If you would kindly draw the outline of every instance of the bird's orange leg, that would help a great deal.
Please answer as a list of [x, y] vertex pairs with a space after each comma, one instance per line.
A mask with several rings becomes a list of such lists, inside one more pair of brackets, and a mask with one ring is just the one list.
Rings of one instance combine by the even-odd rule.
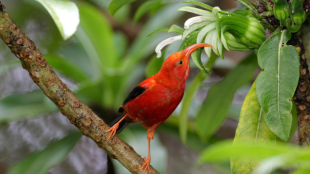
[[121, 119], [108, 130], [104, 132], [110, 132], [110, 134], [107, 139], [106, 141], [113, 137], [115, 135], [120, 123], [121, 122], [127, 117], [127, 113], [126, 115], [123, 115], [125, 116]]
[[150, 150], [150, 140], [153, 139], [154, 139], [153, 134], [155, 130], [158, 125], [156, 125], [148, 129], [147, 137], [148, 141], [148, 158], [144, 157], [143, 160], [144, 158], [144, 164], [138, 169], [143, 169], [143, 173], [141, 174], [144, 174], [147, 169], [149, 174], [151, 173], [150, 166], [151, 159]]

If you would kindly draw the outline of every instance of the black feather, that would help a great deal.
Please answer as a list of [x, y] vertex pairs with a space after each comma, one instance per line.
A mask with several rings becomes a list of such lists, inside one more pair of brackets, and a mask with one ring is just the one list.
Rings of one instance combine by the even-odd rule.
[[[128, 122], [125, 118], [123, 121], [119, 123], [119, 126], [116, 132], [117, 134], [121, 132], [130, 122]], [[110, 128], [111, 127], [124, 117], [124, 114], [122, 114], [115, 119], [115, 120], [110, 123], [109, 124]]]
[[123, 103], [123, 105], [124, 105], [130, 101], [134, 99], [143, 93], [146, 89], [146, 88], [139, 86], [138, 86], [134, 88], [130, 93]]
[[[123, 105], [124, 105], [130, 101], [134, 99], [143, 93], [146, 89], [146, 88], [139, 86], [138, 86], [134, 88], [130, 93], [123, 103]], [[119, 127], [116, 132], [117, 134], [121, 132], [128, 124], [132, 122], [128, 117], [127, 118], [123, 120], [123, 121], [119, 123]], [[120, 107], [118, 111], [121, 115], [117, 117], [114, 121], [109, 124], [110, 128], [111, 127], [122, 119], [125, 115], [123, 112], [124, 111], [123, 107]]]

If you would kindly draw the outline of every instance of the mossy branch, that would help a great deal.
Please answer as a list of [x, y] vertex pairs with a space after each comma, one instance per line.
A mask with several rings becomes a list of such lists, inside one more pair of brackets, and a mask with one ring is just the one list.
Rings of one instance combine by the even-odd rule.
[[[134, 151], [135, 150], [120, 138], [116, 136], [107, 141], [106, 140], [109, 134], [104, 130], [108, 130], [110, 127], [101, 119], [87, 106], [80, 101], [76, 96], [59, 78], [55, 73], [50, 65], [46, 61], [39, 50], [35, 45], [33, 41], [31, 41], [18, 25], [10, 18], [9, 14], [4, 11], [5, 8], [0, 1], [0, 37], [7, 45], [15, 56], [20, 59], [23, 68], [28, 71], [31, 78], [42, 90], [47, 97], [54, 102], [61, 112], [64, 115], [86, 136], [87, 136], [97, 143], [98, 147], [107, 151], [111, 157], [116, 159], [128, 169], [132, 173], [140, 174], [144, 170], [138, 170], [145, 161]], [[159, 173], [151, 166], [151, 173], [155, 174]]]

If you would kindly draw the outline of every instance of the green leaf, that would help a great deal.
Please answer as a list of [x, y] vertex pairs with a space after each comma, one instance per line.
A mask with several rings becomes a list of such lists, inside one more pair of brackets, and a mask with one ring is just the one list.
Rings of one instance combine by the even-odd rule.
[[286, 143], [278, 142], [276, 144], [272, 141], [265, 141], [264, 143], [260, 142], [260, 143], [248, 140], [247, 142], [237, 143], [232, 144], [231, 141], [224, 141], [214, 144], [202, 152], [199, 161], [200, 163], [205, 162], [222, 162], [227, 161], [230, 157], [235, 158], [241, 158], [250, 160], [252, 159], [257, 160], [261, 160], [258, 166], [253, 171], [253, 173], [258, 174], [266, 174], [278, 168], [293, 168], [297, 167], [301, 169], [309, 169], [310, 161], [310, 153], [309, 149], [296, 146], [297, 145], [290, 145]]
[[118, 60], [116, 56], [116, 52], [113, 41], [113, 34], [112, 29], [108, 21], [98, 9], [90, 5], [82, 2], [79, 6], [80, 12], [81, 23], [77, 31], [76, 35], [78, 39], [84, 48], [90, 59], [93, 65], [93, 67], [97, 69], [99, 74], [107, 74], [107, 68], [114, 68], [117, 64]]
[[164, 61], [164, 59], [162, 55], [160, 58], [156, 58], [156, 56], [152, 58], [151, 61], [150, 60], [146, 68], [146, 76], [149, 77], [157, 73], [160, 69]]
[[57, 0], [35, 0], [37, 1], [43, 5], [44, 7], [49, 13], [53, 19], [61, 34], [64, 40], [66, 40], [72, 36], [76, 31], [78, 25], [80, 21], [79, 16], [79, 11], [75, 3], [69, 1]]
[[168, 32], [170, 32], [168, 33], [172, 32], [180, 34], [184, 34], [182, 33], [186, 30], [184, 28], [180, 27], [177, 25], [173, 24], [170, 28]]
[[118, 58], [123, 56], [127, 48], [128, 44], [127, 36], [124, 33], [120, 32], [116, 32], [118, 31], [114, 32], [114, 47], [117, 48], [118, 51], [116, 53]]
[[289, 174], [309, 174], [310, 173], [310, 169], [298, 169], [296, 170], [295, 170]]
[[74, 92], [83, 102], [91, 104], [94, 103], [101, 104], [102, 102], [103, 90], [104, 92], [103, 82], [101, 81], [86, 80], [86, 81], [81, 82], [78, 87], [80, 87], [76, 90], [74, 90]]
[[[207, 78], [209, 74], [204, 73], [206, 72], [200, 71], [195, 77], [187, 89], [184, 95], [182, 105], [181, 111], [179, 117], [179, 126], [180, 136], [183, 143], [184, 144], [186, 144], [187, 138], [187, 133], [188, 117], [188, 112], [193, 99], [195, 94], [201, 85], [205, 78], [206, 79]], [[217, 61], [218, 56], [214, 55], [209, 60], [207, 63], [206, 69], [207, 68], [212, 68], [212, 67], [215, 62], [216, 59]]]
[[126, 5], [135, 1], [137, 0], [112, 0], [108, 7], [110, 12], [112, 16], [122, 7], [125, 5]]
[[60, 72], [67, 77], [71, 78], [77, 82], [84, 81], [82, 80], [87, 80], [88, 78], [85, 72], [82, 71], [81, 68], [78, 67], [75, 62], [70, 61], [69, 59], [65, 59], [58, 56], [49, 54], [50, 55], [44, 55], [44, 57], [49, 64], [55, 69]]
[[19, 93], [11, 95], [1, 99], [1, 104], [8, 106], [15, 106], [22, 105], [33, 104], [37, 104], [42, 102], [45, 96], [41, 90], [35, 90], [35, 91], [24, 93]]
[[147, 36], [147, 37], [151, 36], [156, 33], [164, 31], [169, 31], [169, 28], [160, 28], [162, 29], [157, 29], [148, 35]]
[[[256, 82], [254, 82], [243, 103], [240, 115], [239, 121], [234, 140], [234, 144], [235, 143], [239, 144], [249, 142], [254, 142], [254, 144], [259, 143], [263, 144], [267, 142], [274, 142], [274, 145], [277, 144], [277, 138], [268, 128], [263, 117], [264, 113], [260, 106], [257, 98], [255, 86]], [[252, 159], [236, 158], [231, 158], [231, 170], [233, 174], [245, 173], [250, 174], [252, 173], [253, 169], [255, 169], [259, 162], [260, 161]]]
[[298, 148], [296, 146], [292, 146], [285, 144], [279, 143], [278, 142], [276, 147], [273, 142], [258, 143], [254, 143], [249, 141], [245, 143], [235, 143], [233, 146], [231, 141], [223, 141], [214, 144], [202, 152], [198, 160], [200, 163], [205, 162], [221, 162], [226, 161], [230, 159], [230, 157], [237, 158], [245, 158], [252, 159], [252, 158], [257, 160], [264, 159], [271, 157], [289, 152], [296, 152]]
[[204, 66], [201, 59], [201, 53], [203, 50], [203, 48], [199, 48], [201, 49], [198, 49], [191, 54], [191, 56], [193, 60], [197, 67], [205, 73], [208, 74], [210, 74], [210, 70], [208, 68], [204, 67]]
[[62, 139], [51, 143], [44, 149], [40, 151], [35, 152], [31, 154], [22, 161], [16, 164], [9, 169], [8, 174], [22, 174], [20, 173], [27, 174], [45, 174], [49, 172], [47, 171], [56, 166], [66, 159], [66, 157], [73, 148], [78, 141], [82, 135], [80, 132], [75, 132], [68, 135]]
[[121, 66], [121, 65], [117, 56], [116, 49], [117, 49], [114, 45], [114, 39], [112, 29], [107, 19], [106, 19], [101, 11], [93, 6], [85, 3], [79, 4], [81, 20], [81, 24], [77, 31], [76, 35], [78, 39], [84, 48], [89, 58], [92, 63], [94, 69], [96, 69], [98, 76], [95, 80], [102, 80], [102, 76], [105, 78], [103, 82], [103, 94], [100, 96], [102, 101], [101, 103], [106, 107], [112, 107], [114, 104], [114, 97], [118, 91], [119, 83], [121, 83], [119, 78], [115, 78], [115, 76], [119, 75], [119, 69], [116, 69]]
[[254, 52], [248, 56], [233, 69], [222, 81], [215, 85], [211, 87], [205, 100], [203, 103], [201, 108], [197, 115], [195, 122], [196, 124], [196, 129], [199, 136], [204, 140], [208, 139], [219, 127], [225, 119], [230, 108], [236, 90], [247, 83], [252, 79], [254, 72], [257, 67], [256, 58]]
[[[184, 4], [180, 3], [172, 3], [162, 8], [148, 20], [146, 24], [130, 47], [128, 55], [130, 62], [126, 65], [125, 69], [129, 68], [129, 69], [133, 68], [129, 66], [131, 66], [137, 62], [138, 62], [147, 55], [152, 54], [154, 53], [154, 49], [159, 42], [165, 39], [166, 39], [167, 35], [146, 37], [146, 36], [154, 30], [154, 28], [161, 28], [166, 26], [170, 24], [179, 18], [182, 14], [180, 13], [176, 13], [174, 12]], [[169, 16], [169, 18], [166, 17]]]
[[10, 61], [0, 64], [0, 76], [9, 70], [14, 68], [20, 66], [20, 61], [18, 60], [12, 60], [14, 61]]
[[146, 37], [148, 37], [156, 33], [164, 31], [168, 31], [169, 33], [172, 32], [180, 34], [184, 34], [182, 33], [186, 30], [185, 29], [178, 26], [174, 24], [175, 25], [173, 25], [169, 28], [165, 28], [157, 29], [151, 33]]
[[88, 56], [83, 48], [82, 44], [80, 42], [76, 42], [73, 44], [67, 44], [63, 45], [59, 51], [57, 51], [57, 55], [60, 55], [66, 59], [71, 62], [73, 62], [79, 67], [82, 72], [86, 72], [88, 78], [95, 79], [103, 75], [102, 74], [96, 67], [93, 67], [93, 65]]
[[309, 149], [301, 147], [296, 146], [290, 147], [292, 148], [288, 152], [263, 160], [255, 170], [254, 173], [257, 174], [265, 174], [269, 173], [274, 170], [279, 168], [283, 168], [284, 169], [289, 167], [294, 168], [298, 166], [298, 168], [303, 169], [309, 169], [310, 163], [310, 153]]
[[0, 123], [7, 123], [13, 121], [24, 119], [37, 117], [39, 115], [43, 113], [49, 112], [53, 112], [57, 111], [56, 105], [55, 107], [53, 104], [52, 108], [48, 103], [44, 102], [46, 97], [41, 90], [37, 90], [37, 91], [30, 92], [23, 94], [15, 94], [2, 99], [0, 102]]
[[12, 107], [8, 107], [1, 105], [1, 101], [0, 103], [0, 107], [1, 111], [0, 116], [0, 123], [8, 123], [14, 121], [25, 119], [35, 118], [36, 117], [43, 113], [50, 111], [50, 107], [42, 103], [36, 104], [31, 104], [18, 106]]
[[199, 6], [209, 10], [211, 11], [214, 9], [212, 7], [206, 4], [202, 3], [198, 1], [192, 0], [186, 0], [188, 1], [183, 1], [183, 3], [191, 3]]
[[282, 45], [283, 41], [286, 31], [282, 31], [282, 32], [272, 36], [263, 43], [258, 52], [258, 62], [260, 66], [263, 70], [262, 71], [257, 78], [256, 89], [259, 102], [262, 108], [265, 113], [264, 118], [270, 130], [276, 135], [283, 140], [287, 141], [289, 137], [292, 121], [292, 116], [291, 112], [292, 108], [292, 104], [291, 100], [293, 96], [296, 89], [299, 77], [299, 54], [293, 46]]
[[113, 18], [115, 21], [115, 22], [120, 24], [124, 23], [129, 20], [131, 20], [131, 9], [130, 5], [126, 5], [122, 7], [121, 7], [113, 17]]
[[291, 129], [290, 136], [289, 140], [291, 140], [294, 136], [298, 127], [298, 123], [297, 110], [294, 102], [292, 100], [292, 104], [293, 106], [291, 111], [292, 117], [292, 125]]
[[162, 1], [163, 0], [151, 0], [144, 2], [138, 9], [135, 14], [134, 18], [134, 22], [137, 22], [142, 16], [144, 14], [148, 12], [155, 6], [161, 5]]

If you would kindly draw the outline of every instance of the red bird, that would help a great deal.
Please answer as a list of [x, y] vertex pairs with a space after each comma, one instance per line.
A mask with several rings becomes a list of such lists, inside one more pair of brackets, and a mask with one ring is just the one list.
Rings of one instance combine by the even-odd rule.
[[196, 49], [203, 47], [211, 47], [211, 45], [203, 43], [199, 43], [191, 46], [181, 51], [175, 53], [171, 55], [166, 59], [158, 73], [146, 79], [133, 89], [129, 95], [125, 100], [119, 110], [121, 114], [115, 121], [110, 124], [111, 128], [105, 132], [111, 132], [107, 140], [124, 129], [126, 125], [132, 122], [140, 122], [148, 131], [147, 135], [148, 143], [148, 158], [143, 157], [144, 163], [140, 169], [143, 169], [143, 174], [144, 174], [147, 169], [151, 173], [149, 166], [151, 161], [150, 152], [150, 140], [153, 139], [153, 134], [156, 128], [168, 118], [179, 104], [183, 97], [185, 86], [185, 82], [188, 76], [190, 70], [189, 57]]

